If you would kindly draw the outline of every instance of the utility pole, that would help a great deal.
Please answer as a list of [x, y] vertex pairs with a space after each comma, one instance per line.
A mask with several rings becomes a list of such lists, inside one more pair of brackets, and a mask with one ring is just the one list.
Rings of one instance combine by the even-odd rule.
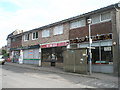
[[87, 21], [89, 25], [89, 31], [88, 29], [89, 33], [89, 48], [88, 55], [89, 67], [89, 73], [91, 76], [92, 72], [92, 67], [91, 54], [91, 46], [92, 42], [91, 35], [91, 25], [92, 21], [93, 20], [89, 19]]

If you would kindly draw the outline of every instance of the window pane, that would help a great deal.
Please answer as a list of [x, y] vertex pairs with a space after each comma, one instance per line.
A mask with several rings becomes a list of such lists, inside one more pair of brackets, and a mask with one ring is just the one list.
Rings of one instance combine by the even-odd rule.
[[107, 20], [111, 19], [111, 14], [109, 13], [103, 13], [105, 14], [101, 14], [101, 21]]
[[33, 33], [33, 39], [35, 39], [35, 33]]
[[26, 40], [29, 40], [29, 33], [28, 35], [28, 39]]
[[95, 47], [97, 48], [91, 50], [92, 54], [92, 63], [95, 64], [97, 60], [98, 62], [99, 60], [99, 47]]
[[25, 34], [27, 35], [24, 35], [24, 39], [25, 41], [29, 40], [29, 34]]
[[42, 33], [42, 37], [49, 37], [49, 30], [43, 30]]
[[93, 16], [92, 19], [92, 24], [99, 23], [100, 21], [100, 15], [96, 15], [98, 16]]
[[101, 57], [102, 61], [106, 61], [107, 63], [112, 62], [113, 62], [112, 47], [101, 47], [101, 51], [102, 55]]
[[63, 25], [59, 26], [56, 26], [54, 29], [54, 35], [63, 34]]
[[24, 42], [26, 39], [26, 35], [24, 35]]
[[33, 39], [37, 39], [38, 37], [38, 32], [34, 32], [33, 35]]
[[36, 38], [38, 38], [38, 32], [36, 32]]
[[85, 19], [82, 20], [74, 21], [70, 23], [70, 29], [72, 29], [80, 27], [85, 26], [86, 22], [85, 24]]

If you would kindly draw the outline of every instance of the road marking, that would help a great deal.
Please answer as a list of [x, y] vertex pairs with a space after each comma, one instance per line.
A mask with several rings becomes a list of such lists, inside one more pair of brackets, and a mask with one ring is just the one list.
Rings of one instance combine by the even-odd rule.
[[86, 85], [80, 84], [75, 84], [77, 85], [81, 88], [97, 88], [95, 87]]
[[101, 83], [96, 84], [99, 86], [103, 84]]

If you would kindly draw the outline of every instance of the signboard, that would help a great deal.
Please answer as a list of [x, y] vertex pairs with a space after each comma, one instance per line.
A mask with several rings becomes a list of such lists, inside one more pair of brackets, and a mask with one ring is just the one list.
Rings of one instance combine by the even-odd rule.
[[40, 48], [47, 48], [54, 47], [67, 46], [68, 44], [68, 42], [55, 42], [57, 43], [52, 43], [48, 44], [40, 45]]
[[29, 53], [29, 55], [33, 55], [33, 50], [30, 50]]
[[111, 51], [111, 47], [104, 47], [104, 51]]

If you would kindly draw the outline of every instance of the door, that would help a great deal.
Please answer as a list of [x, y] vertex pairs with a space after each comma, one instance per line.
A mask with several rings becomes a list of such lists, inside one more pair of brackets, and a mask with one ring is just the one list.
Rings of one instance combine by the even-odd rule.
[[64, 70], [67, 71], [71, 72], [82, 73], [87, 74], [87, 49], [71, 49], [64, 51]]

